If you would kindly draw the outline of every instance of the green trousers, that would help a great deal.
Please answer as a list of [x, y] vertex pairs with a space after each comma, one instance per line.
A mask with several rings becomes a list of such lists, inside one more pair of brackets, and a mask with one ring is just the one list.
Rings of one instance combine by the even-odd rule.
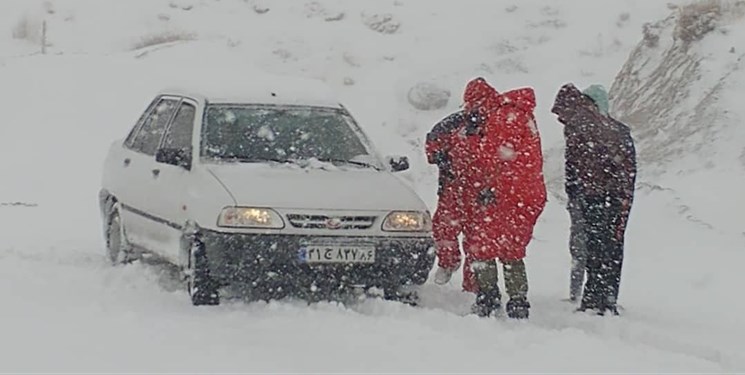
[[[523, 259], [503, 263], [503, 268], [506, 292], [510, 299], [519, 298], [527, 298], [528, 288], [527, 272]], [[498, 268], [496, 260], [482, 262], [474, 262], [474, 270], [480, 290], [484, 292], [498, 290]]]

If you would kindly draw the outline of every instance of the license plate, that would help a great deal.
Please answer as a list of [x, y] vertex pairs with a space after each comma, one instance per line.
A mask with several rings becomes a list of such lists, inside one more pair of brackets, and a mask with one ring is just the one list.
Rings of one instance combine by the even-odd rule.
[[308, 263], [375, 263], [375, 246], [339, 245], [309, 245], [301, 247], [298, 253], [300, 261]]

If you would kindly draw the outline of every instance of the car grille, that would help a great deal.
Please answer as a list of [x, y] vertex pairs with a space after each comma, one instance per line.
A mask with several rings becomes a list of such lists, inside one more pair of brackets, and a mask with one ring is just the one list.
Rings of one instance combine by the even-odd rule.
[[376, 220], [376, 216], [338, 216], [316, 215], [290, 214], [287, 217], [291, 225], [296, 228], [309, 229], [328, 229], [351, 230], [363, 230], [371, 228]]

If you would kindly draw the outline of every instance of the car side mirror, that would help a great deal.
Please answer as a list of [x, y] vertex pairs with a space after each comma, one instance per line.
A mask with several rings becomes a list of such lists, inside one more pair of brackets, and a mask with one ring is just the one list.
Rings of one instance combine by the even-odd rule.
[[191, 170], [191, 154], [190, 150], [181, 148], [162, 148], [157, 150], [156, 155], [156, 162], [161, 163], [168, 164], [181, 167], [187, 170]]
[[388, 156], [387, 160], [392, 172], [398, 172], [408, 170], [410, 166], [408, 156]]

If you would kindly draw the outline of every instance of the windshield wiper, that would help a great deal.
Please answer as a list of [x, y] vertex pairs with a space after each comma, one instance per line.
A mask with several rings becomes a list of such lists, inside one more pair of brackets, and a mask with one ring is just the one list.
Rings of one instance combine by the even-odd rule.
[[[293, 159], [271, 158], [232, 157], [231, 157], [220, 158], [222, 160], [230, 162], [249, 163], [259, 163], [272, 162], [284, 164], [294, 164], [303, 167], [308, 166], [308, 159]], [[369, 163], [358, 161], [334, 158], [313, 158], [319, 162], [340, 163], [354, 165], [367, 168], [372, 168], [378, 171], [382, 170], [379, 167]]]
[[232, 161], [230, 162], [252, 163], [273, 162], [285, 164], [297, 164], [296, 160], [289, 159], [273, 158], [260, 158], [238, 157], [229, 157], [222, 160]]
[[372, 168], [376, 170], [380, 170], [380, 168], [372, 164], [364, 162], [343, 159], [329, 158], [318, 158], [317, 160], [322, 162], [341, 163], [349, 164], [354, 165], [360, 166], [368, 168]]

